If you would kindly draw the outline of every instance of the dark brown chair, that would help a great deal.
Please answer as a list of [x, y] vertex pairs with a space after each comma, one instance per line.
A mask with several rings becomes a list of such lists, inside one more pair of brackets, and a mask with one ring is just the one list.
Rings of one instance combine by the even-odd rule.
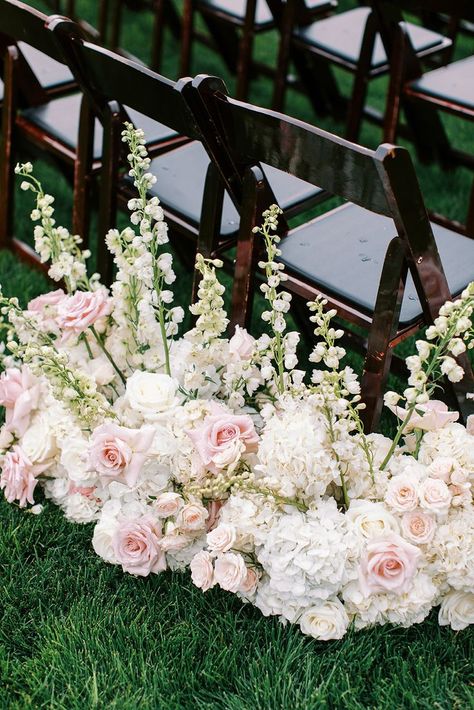
[[[39, 51], [64, 68], [71, 75], [53, 35], [46, 28], [48, 17], [17, 0], [0, 0], [0, 20], [4, 41], [3, 79], [5, 83], [5, 98], [2, 116], [2, 131], [0, 149], [0, 246], [12, 246], [24, 256], [31, 259], [34, 255], [28, 247], [13, 238], [13, 210], [14, 150], [20, 142], [27, 142], [29, 153], [36, 149], [42, 156], [51, 157], [68, 176], [76, 175], [76, 185], [78, 192], [74, 197], [73, 230], [87, 237], [89, 203], [84, 199], [88, 183], [101, 167], [102, 141], [100, 124], [95, 127], [89, 110], [80, 92], [54, 98], [45, 92], [28, 61], [28, 54], [23, 52], [23, 43], [34, 50], [33, 60]], [[163, 150], [178, 139], [176, 134], [167, 127], [135, 113], [132, 118], [147, 130], [147, 135], [154, 150]], [[93, 161], [89, 162], [84, 157], [92, 150]], [[87, 163], [88, 171], [83, 169]]]
[[[77, 31], [77, 25], [60, 17], [50, 23], [51, 30], [58, 41], [79, 84], [88, 98], [88, 103], [104, 128], [103, 161], [101, 188], [99, 230], [100, 236], [115, 225], [117, 206], [125, 204], [134, 193], [133, 180], [126, 174], [120, 177], [120, 135], [127, 117], [146, 131], [145, 121], [157, 120], [191, 141], [152, 160], [151, 171], [159, 179], [149, 193], [160, 198], [177, 249], [185, 256], [192, 252], [192, 264], [199, 230], [204, 230], [212, 210], [207, 204], [205, 212], [202, 204], [207, 174], [210, 185], [215, 177], [209, 169], [210, 160], [201, 142], [201, 132], [180, 91], [186, 80], [176, 84], [140, 65], [84, 40]], [[269, 168], [269, 178], [287, 214], [293, 214], [324, 197], [325, 193], [318, 188]], [[231, 200], [235, 198], [230, 180], [230, 196], [225, 197], [215, 237], [221, 243], [235, 243], [240, 218]], [[99, 252], [99, 268], [105, 277], [110, 278], [110, 261], [104, 244]], [[91, 147], [77, 173], [78, 187], [85, 182], [80, 171], [86, 171], [92, 160]], [[216, 181], [215, 200], [223, 191], [223, 186]], [[143, 117], [136, 120], [137, 113]]]
[[[302, 0], [288, 0], [284, 4], [277, 77], [272, 104], [275, 109], [281, 110], [284, 102], [289, 59], [293, 59], [305, 89], [316, 111], [329, 107], [342, 117], [346, 113], [346, 136], [351, 140], [357, 140], [364, 111], [368, 85], [369, 81], [388, 73], [389, 64], [379, 33], [377, 18], [368, 7], [357, 7], [321, 20], [306, 22], [301, 6]], [[440, 55], [451, 47], [451, 40], [438, 33], [410, 23], [408, 29], [418, 58], [430, 58]], [[342, 97], [332, 70], [332, 66], [339, 67], [353, 74], [354, 78], [351, 95], [348, 103]], [[272, 0], [273, 5], [282, 4], [283, 0]]]
[[[391, 78], [384, 127], [385, 141], [396, 142], [400, 113], [402, 106], [416, 143], [422, 157], [436, 156], [447, 166], [458, 163], [474, 168], [474, 155], [454, 149], [450, 144], [438, 112], [444, 112], [457, 116], [470, 122], [474, 122], [474, 54], [431, 71], [424, 71], [414, 51], [399, 3], [386, 0], [377, 0], [374, 4], [374, 10], [378, 16], [384, 42], [391, 57]], [[412, 0], [407, 6], [419, 11], [448, 12], [460, 22], [464, 18], [472, 17], [472, 4], [467, 0]], [[474, 190], [473, 186], [465, 229], [469, 236], [474, 237]], [[445, 220], [447, 225], [454, 226], [451, 222]]]
[[[216, 47], [229, 68], [237, 76], [236, 96], [241, 99], [247, 98], [252, 67], [253, 46], [255, 35], [268, 31], [275, 27], [275, 21], [269, 7], [271, 0], [184, 0], [180, 72], [183, 77], [190, 73], [192, 40], [195, 36], [194, 25], [195, 13], [199, 12], [204, 19]], [[325, 16], [333, 10], [337, 0], [304, 0], [305, 14], [312, 18]], [[280, 17], [279, 7], [274, 9], [278, 25]]]
[[[379, 418], [385, 381], [389, 371], [393, 347], [422, 326], [433, 321], [444, 301], [461, 291], [474, 277], [474, 242], [446, 228], [430, 224], [408, 150], [385, 143], [374, 152], [292, 118], [233, 100], [224, 94], [221, 81], [197, 77], [188, 96], [189, 102], [197, 101], [196, 92], [209, 112], [208, 142], [217, 159], [224, 145], [229, 154], [222, 157], [224, 176], [226, 160], [231, 159], [241, 177], [241, 221], [234, 281], [232, 323], [248, 324], [254, 291], [253, 282], [261, 248], [260, 237], [252, 234], [252, 227], [260, 224], [262, 213], [273, 197], [260, 166], [261, 162], [321, 187], [346, 200], [345, 204], [293, 230], [282, 228], [281, 257], [289, 276], [286, 288], [307, 301], [321, 292], [343, 320], [369, 330], [367, 351], [362, 382], [363, 398], [367, 406], [364, 416], [367, 429], [372, 431]], [[457, 392], [459, 405], [465, 412], [464, 385]], [[466, 383], [471, 378], [471, 368], [467, 365]], [[202, 245], [204, 251], [212, 251], [212, 244]]]

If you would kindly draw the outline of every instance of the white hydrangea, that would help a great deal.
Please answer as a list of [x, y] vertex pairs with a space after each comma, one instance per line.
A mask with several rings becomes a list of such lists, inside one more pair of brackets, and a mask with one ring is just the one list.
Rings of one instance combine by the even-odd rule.
[[431, 551], [435, 559], [435, 567], [446, 575], [447, 582], [453, 589], [468, 592], [474, 590], [474, 508], [472, 505], [465, 509], [453, 510], [449, 515], [445, 523], [438, 525], [435, 535], [431, 544]]

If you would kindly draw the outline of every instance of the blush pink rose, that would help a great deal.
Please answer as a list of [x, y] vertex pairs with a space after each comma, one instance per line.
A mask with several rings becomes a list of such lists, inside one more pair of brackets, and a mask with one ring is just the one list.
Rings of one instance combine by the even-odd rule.
[[214, 586], [214, 574], [213, 559], [209, 552], [202, 550], [194, 556], [190, 564], [191, 577], [194, 585], [201, 589], [205, 592], [206, 591]]
[[392, 478], [388, 485], [385, 499], [388, 505], [399, 512], [405, 512], [416, 509], [418, 503], [418, 498], [417, 487], [411, 478], [407, 475], [401, 474]]
[[214, 580], [223, 589], [234, 593], [240, 590], [241, 586], [247, 581], [247, 568], [243, 557], [239, 554], [230, 552], [226, 552], [218, 556], [215, 563], [214, 576]]
[[[406, 433], [416, 428], [426, 431], [435, 431], [445, 426], [450, 423], [458, 421], [459, 413], [450, 411], [444, 402], [437, 400], [431, 400], [424, 404], [418, 404], [409, 421], [405, 428]], [[388, 405], [392, 412], [398, 417], [403, 420], [407, 414], [407, 409], [394, 405]]]
[[28, 368], [24, 366], [21, 370], [14, 368], [7, 369], [0, 377], [0, 404], [6, 408], [6, 426], [9, 431], [14, 431], [18, 437], [21, 437], [25, 432], [30, 422], [31, 415], [38, 406], [40, 393], [40, 387], [38, 381]]
[[253, 595], [257, 588], [259, 577], [257, 571], [253, 568], [247, 568], [247, 572], [245, 578], [241, 584], [238, 591], [245, 596], [249, 597]]
[[250, 360], [255, 348], [255, 338], [248, 333], [246, 329], [237, 325], [235, 329], [235, 333], [229, 341], [229, 351], [234, 360], [241, 361]]
[[421, 511], [417, 510], [403, 514], [401, 522], [401, 526], [404, 536], [412, 542], [416, 544], [427, 544], [433, 539], [436, 527], [436, 524], [431, 516]]
[[159, 495], [154, 502], [154, 509], [156, 514], [161, 518], [165, 518], [173, 516], [177, 514], [184, 504], [183, 498], [178, 494], [169, 490]]
[[376, 539], [371, 540], [367, 545], [366, 551], [360, 562], [359, 571], [359, 580], [361, 591], [366, 597], [378, 592], [386, 592], [401, 594], [408, 590], [411, 581], [415, 573], [421, 553], [419, 549], [396, 534], [392, 534]]
[[91, 447], [89, 453], [89, 466], [100, 475], [115, 480], [124, 481], [130, 486], [135, 485], [141, 468], [146, 458], [146, 454], [152, 444], [154, 436], [154, 431], [152, 427], [143, 427], [139, 429], [131, 429], [111, 423], [106, 423], [96, 428], [91, 438]]
[[100, 319], [110, 314], [112, 309], [112, 302], [103, 288], [100, 288], [93, 292], [85, 292], [77, 291], [74, 295], [68, 296], [58, 304], [56, 321], [61, 330], [67, 335], [73, 334], [78, 335], [94, 324]]
[[225, 453], [231, 449], [235, 450], [235, 445], [241, 443], [245, 452], [256, 452], [258, 445], [258, 437], [251, 417], [247, 415], [235, 415], [228, 413], [218, 405], [214, 405], [212, 414], [208, 415], [203, 424], [195, 429], [186, 431], [195, 447], [204, 466], [213, 473], [217, 473], [223, 468], [218, 464], [227, 460]]
[[124, 571], [134, 575], [147, 576], [151, 573], [158, 573], [166, 569], [166, 559], [165, 554], [160, 544], [161, 530], [154, 519], [146, 515], [139, 518], [126, 521], [120, 524], [113, 537], [112, 544], [115, 556], [119, 564], [121, 564]]
[[54, 330], [57, 326], [55, 318], [56, 312], [56, 308], [66, 296], [62, 288], [54, 291], [43, 294], [32, 300], [28, 303], [27, 310], [37, 314], [41, 317], [42, 325], [46, 330]]
[[15, 445], [7, 453], [4, 458], [0, 480], [0, 488], [4, 490], [6, 500], [11, 503], [17, 499], [20, 507], [25, 507], [27, 503], [34, 504], [33, 493], [37, 484], [37, 476], [48, 467], [44, 465], [34, 465], [25, 454], [19, 445]]

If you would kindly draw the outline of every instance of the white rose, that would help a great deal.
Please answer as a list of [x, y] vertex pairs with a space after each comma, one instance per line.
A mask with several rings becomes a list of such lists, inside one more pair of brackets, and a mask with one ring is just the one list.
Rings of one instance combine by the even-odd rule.
[[421, 511], [417, 510], [403, 514], [401, 524], [403, 536], [411, 542], [418, 544], [426, 544], [432, 540], [436, 529], [436, 524], [431, 516]]
[[209, 552], [202, 550], [194, 556], [190, 563], [191, 577], [193, 582], [196, 586], [204, 591], [206, 591], [214, 585], [214, 575], [213, 560]]
[[245, 451], [245, 443], [239, 439], [235, 439], [217, 453], [213, 455], [213, 464], [219, 469], [227, 468], [229, 472], [233, 471], [239, 462], [243, 452]]
[[431, 463], [428, 468], [430, 477], [443, 480], [447, 483], [449, 482], [451, 474], [458, 466], [457, 462], [454, 458], [448, 457], [436, 457]]
[[165, 518], [176, 515], [185, 502], [179, 494], [169, 491], [163, 493], [157, 497], [154, 503], [154, 507], [155, 511], [160, 518]]
[[229, 351], [234, 360], [240, 361], [241, 360], [249, 360], [251, 357], [255, 348], [255, 338], [248, 333], [246, 329], [237, 325], [234, 334], [229, 341]]
[[129, 404], [131, 408], [139, 412], [146, 418], [151, 420], [158, 419], [162, 413], [167, 411], [178, 404], [178, 400], [176, 396], [178, 385], [176, 380], [165, 374], [150, 373], [137, 370], [133, 374], [127, 381], [126, 388], [126, 393]]
[[234, 546], [236, 539], [236, 530], [234, 526], [229, 524], [220, 524], [213, 530], [207, 534], [207, 543], [210, 550], [217, 552], [225, 552], [229, 550]]
[[419, 489], [420, 505], [424, 508], [440, 514], [444, 514], [448, 512], [450, 505], [452, 496], [446, 483], [440, 479], [428, 478], [422, 482]]
[[387, 504], [399, 512], [405, 512], [413, 510], [418, 506], [418, 496], [415, 484], [411, 478], [407, 475], [402, 475], [394, 476], [389, 482], [385, 498]]
[[44, 463], [50, 461], [57, 454], [58, 450], [54, 433], [49, 424], [45, 419], [40, 416], [29, 426], [21, 440], [21, 446], [26, 455], [32, 463]]
[[349, 618], [342, 603], [336, 598], [333, 600], [328, 600], [305, 610], [300, 618], [299, 622], [301, 630], [304, 634], [314, 637], [315, 639], [324, 641], [337, 639], [341, 639], [345, 634], [349, 624]]
[[187, 531], [197, 531], [203, 529], [209, 514], [206, 508], [199, 504], [185, 504], [179, 511], [176, 521], [177, 527]]
[[115, 554], [113, 546], [113, 540], [115, 533], [118, 528], [118, 522], [117, 518], [121, 509], [121, 503], [117, 499], [106, 503], [102, 511], [101, 517], [94, 529], [92, 544], [95, 552], [108, 563], [119, 564]]
[[219, 555], [215, 563], [214, 576], [215, 581], [224, 590], [236, 593], [244, 583], [247, 578], [247, 568], [243, 557], [239, 554], [228, 552]]
[[87, 440], [81, 437], [72, 437], [62, 441], [61, 448], [60, 463], [65, 469], [69, 478], [73, 481], [85, 481], [96, 477], [95, 471], [89, 471], [88, 456], [89, 445]]
[[393, 532], [399, 533], [399, 525], [395, 516], [386, 509], [383, 503], [360, 500], [352, 500], [345, 517], [362, 537], [365, 539], [382, 536]]
[[468, 592], [456, 591], [452, 590], [443, 598], [439, 612], [438, 621], [441, 626], [450, 625], [453, 630], [457, 631], [465, 629], [469, 625], [474, 623], [474, 593]]

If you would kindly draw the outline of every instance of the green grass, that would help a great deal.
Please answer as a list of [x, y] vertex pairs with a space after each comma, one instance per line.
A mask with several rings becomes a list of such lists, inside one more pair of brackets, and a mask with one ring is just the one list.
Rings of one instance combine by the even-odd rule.
[[[134, 579], [100, 560], [91, 549], [92, 526], [70, 525], [50, 503], [39, 518], [0, 502], [0, 708], [55, 708], [179, 709], [183, 708], [245, 710], [370, 708], [457, 709], [474, 708], [473, 632], [458, 633], [437, 626], [435, 613], [425, 623], [407, 630], [385, 627], [349, 635], [342, 641], [322, 644], [303, 637], [297, 628], [283, 627], [274, 619], [264, 619], [257, 610], [216, 589], [204, 594], [192, 586], [187, 575], [167, 573], [147, 579]], [[427, 205], [458, 219], [464, 219], [471, 176], [465, 169], [444, 173], [437, 166], [417, 166]], [[23, 303], [47, 288], [47, 280], [20, 264], [7, 252], [0, 254], [0, 280], [7, 294], [20, 296]], [[39, 166], [46, 188], [57, 195], [59, 222], [70, 223], [71, 191], [67, 181], [48, 165]], [[123, 43], [145, 60], [149, 16], [127, 13]], [[194, 72], [225, 73], [216, 55], [201, 48], [195, 55]], [[447, 126], [459, 145], [474, 149], [472, 127], [450, 118]], [[28, 196], [19, 196], [16, 234], [31, 239]], [[312, 122], [316, 120], [303, 96], [289, 92], [287, 111]], [[258, 58], [273, 62], [275, 55], [275, 37], [271, 35], [257, 40]], [[165, 73], [176, 78], [178, 47], [167, 35]], [[265, 106], [270, 102], [270, 82], [261, 79], [253, 84], [251, 99]], [[365, 124], [361, 141], [373, 148], [380, 140], [380, 130]], [[178, 282], [180, 300], [186, 305], [190, 284], [189, 276], [180, 268]], [[377, 80], [371, 88], [370, 100], [381, 105], [385, 82]], [[78, 5], [84, 16], [94, 20], [94, 0], [83, 0]], [[343, 127], [326, 119], [319, 124], [339, 133]], [[470, 49], [465, 41], [457, 48], [460, 57]]]

